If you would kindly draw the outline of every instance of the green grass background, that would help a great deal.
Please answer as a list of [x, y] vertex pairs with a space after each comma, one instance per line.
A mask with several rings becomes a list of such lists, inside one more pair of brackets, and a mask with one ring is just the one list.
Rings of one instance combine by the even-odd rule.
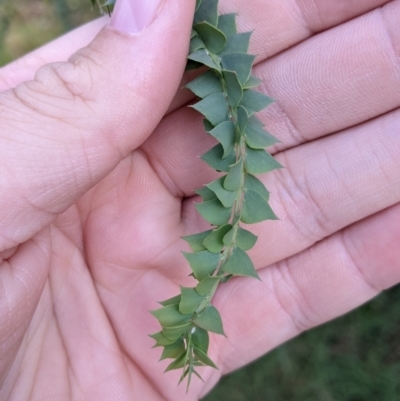
[[[306, 333], [277, 349], [250, 365], [224, 378], [218, 385], [203, 401], [400, 401], [400, 285], [384, 293], [368, 304], [342, 318]], [[97, 16], [97, 11], [92, 11], [88, 0], [0, 0], [0, 66], [5, 64], [72, 28]]]

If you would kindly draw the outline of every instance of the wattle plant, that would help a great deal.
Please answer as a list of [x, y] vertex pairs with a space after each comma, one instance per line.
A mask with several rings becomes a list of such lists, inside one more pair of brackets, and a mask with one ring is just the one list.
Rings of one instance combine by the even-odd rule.
[[211, 224], [211, 230], [182, 238], [190, 244], [193, 253], [183, 253], [192, 270], [192, 275], [198, 282], [195, 287], [180, 287], [180, 294], [161, 303], [162, 307], [152, 312], [163, 329], [152, 336], [156, 342], [156, 346], [164, 347], [161, 359], [173, 358], [166, 370], [183, 369], [180, 381], [188, 377], [188, 387], [193, 373], [201, 378], [196, 368], [200, 366], [217, 367], [208, 355], [209, 332], [225, 335], [220, 314], [212, 304], [213, 297], [219, 285], [236, 276], [259, 277], [247, 253], [256, 243], [257, 237], [241, 225], [277, 219], [268, 203], [269, 193], [256, 175], [282, 167], [264, 148], [277, 143], [277, 139], [263, 129], [263, 125], [254, 113], [261, 111], [271, 103], [272, 99], [252, 89], [261, 82], [251, 74], [255, 56], [248, 54], [251, 32], [237, 33], [234, 13], [218, 16], [218, 0], [197, 0], [187, 66], [190, 69], [206, 66], [208, 70], [185, 86], [201, 100], [192, 107], [203, 115], [205, 131], [216, 139], [219, 143], [202, 156], [203, 161], [217, 171], [227, 173], [195, 192], [204, 200], [195, 206], [203, 218]]
[[[220, 142], [201, 157], [203, 161], [220, 173], [220, 177], [197, 191], [203, 201], [195, 206], [201, 216], [212, 225], [209, 230], [183, 238], [192, 249], [191, 253], [183, 253], [192, 271], [191, 275], [198, 283], [193, 287], [180, 287], [180, 294], [160, 303], [162, 307], [151, 312], [160, 323], [162, 330], [150, 336], [156, 341], [155, 347], [164, 347], [161, 359], [174, 359], [165, 370], [183, 369], [180, 382], [187, 377], [189, 386], [193, 374], [201, 378], [196, 368], [203, 366], [217, 367], [208, 355], [209, 341], [209, 332], [225, 335], [220, 314], [212, 304], [213, 297], [219, 286], [235, 276], [259, 277], [247, 252], [254, 246], [258, 238], [242, 225], [277, 219], [269, 204], [269, 192], [255, 175], [278, 169], [282, 166], [263, 149], [279, 142], [276, 138], [264, 130], [264, 126], [255, 114], [269, 105], [274, 100], [254, 90], [261, 81], [251, 74], [255, 56], [248, 54], [251, 32], [237, 33], [236, 14], [218, 15], [218, 0], [197, 0], [187, 65], [187, 70], [208, 67], [206, 71], [185, 86], [201, 100], [191, 106], [203, 115], [205, 131]], [[111, 8], [115, 0], [108, 0], [105, 6]]]

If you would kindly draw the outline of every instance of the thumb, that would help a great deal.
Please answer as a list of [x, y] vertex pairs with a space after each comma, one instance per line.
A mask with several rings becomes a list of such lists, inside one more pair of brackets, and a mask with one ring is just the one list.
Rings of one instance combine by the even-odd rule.
[[24, 242], [52, 222], [56, 215], [64, 211], [80, 196], [112, 170], [117, 164], [148, 137], [165, 113], [178, 87], [183, 71], [188, 47], [195, 0], [118, 0], [109, 26], [103, 28], [92, 43], [72, 56], [68, 62], [47, 65], [39, 69], [34, 79], [0, 95], [0, 157], [3, 169], [0, 187], [0, 252]]

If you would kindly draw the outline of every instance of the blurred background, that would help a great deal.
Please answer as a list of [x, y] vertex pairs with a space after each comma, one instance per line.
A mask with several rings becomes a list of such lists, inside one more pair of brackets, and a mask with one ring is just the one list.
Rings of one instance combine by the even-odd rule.
[[[400, 401], [400, 285], [387, 291], [371, 302], [348, 315], [306, 333], [277, 349], [250, 365], [224, 378], [220, 383], [203, 401]], [[90, 0], [0, 0], [0, 67], [44, 43], [81, 24], [97, 17], [99, 13], [97, 9], [92, 10]]]

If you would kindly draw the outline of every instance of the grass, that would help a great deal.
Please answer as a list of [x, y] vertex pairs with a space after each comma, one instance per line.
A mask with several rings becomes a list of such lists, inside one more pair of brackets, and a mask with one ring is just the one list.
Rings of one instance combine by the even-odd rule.
[[399, 401], [400, 394], [400, 285], [381, 295], [359, 309], [337, 320], [308, 332], [275, 350], [252, 364], [222, 379], [219, 384], [203, 401], [337, 401]]
[[[203, 401], [400, 401], [400, 286], [397, 286], [356, 311], [335, 321], [306, 333], [272, 352], [254, 363], [224, 378], [218, 385]], [[71, 28], [96, 17], [97, 13], [90, 10], [89, 0], [0, 0], [0, 65], [7, 63], [57, 36]]]
[[19, 57], [73, 28], [98, 16], [97, 10], [91, 11], [90, 0], [0, 0], [0, 66], [5, 64]]

